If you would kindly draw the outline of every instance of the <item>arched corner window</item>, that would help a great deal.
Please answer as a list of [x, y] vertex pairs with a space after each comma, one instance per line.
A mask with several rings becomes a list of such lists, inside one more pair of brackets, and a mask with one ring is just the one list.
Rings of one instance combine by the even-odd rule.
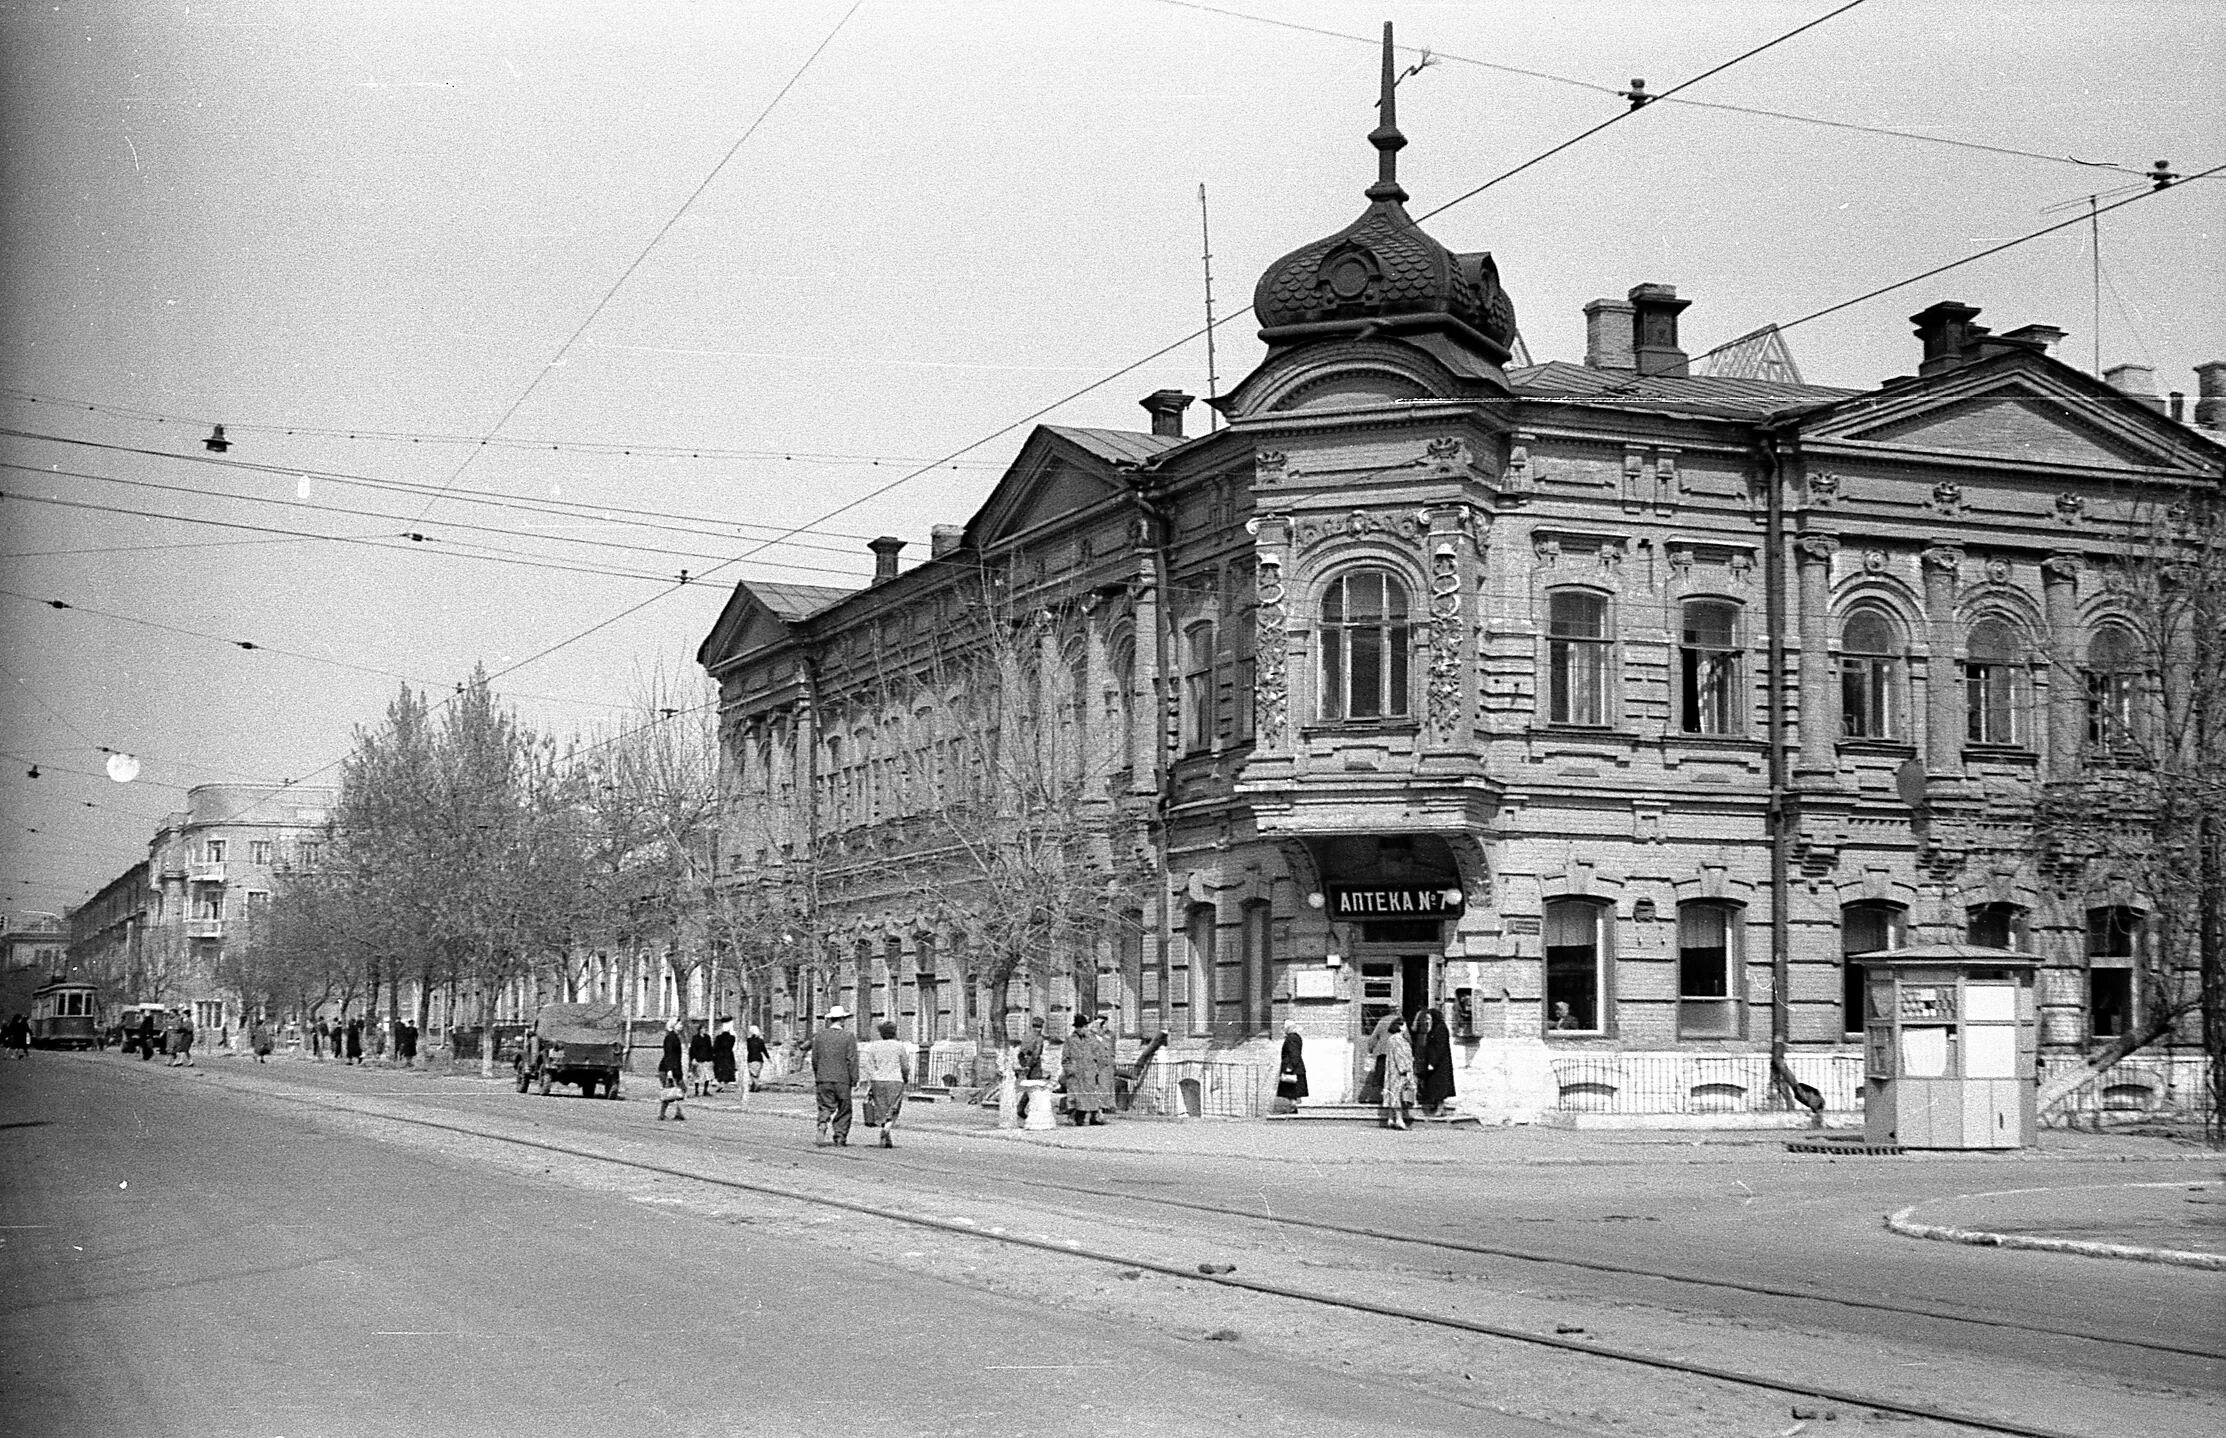
[[1902, 736], [1901, 701], [1904, 646], [1899, 626], [1885, 613], [1867, 607], [1849, 615], [1841, 627], [1840, 656], [1843, 733], [1850, 739], [1894, 739]]
[[1383, 569], [1365, 568], [1345, 572], [1330, 580], [1320, 602], [1320, 718], [1332, 721], [1405, 717], [1409, 712], [1409, 603], [1406, 589], [1396, 576]]
[[1610, 681], [1612, 648], [1607, 597], [1584, 590], [1557, 590], [1548, 597], [1548, 722], [1556, 725], [1603, 727], [1610, 723]]
[[2106, 624], [2097, 629], [2088, 646], [2084, 677], [2087, 715], [2087, 742], [2092, 749], [2107, 750], [2128, 747], [2135, 741], [2143, 667], [2140, 646], [2133, 633], [2122, 624]]
[[1679, 658], [1679, 729], [1688, 734], [1728, 735], [1740, 732], [1742, 701], [1738, 639], [1739, 607], [1728, 602], [1695, 600], [1683, 604]]
[[2024, 740], [2019, 721], [2021, 675], [2025, 659], [2023, 643], [2016, 629], [2000, 618], [1983, 618], [1972, 626], [1967, 639], [1964, 669], [1967, 719], [1966, 741], [1973, 744], [2014, 745]]

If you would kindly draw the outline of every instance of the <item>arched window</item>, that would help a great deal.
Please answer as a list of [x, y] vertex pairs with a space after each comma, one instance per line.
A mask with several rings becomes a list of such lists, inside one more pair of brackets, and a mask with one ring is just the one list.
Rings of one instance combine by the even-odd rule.
[[1678, 1034], [1685, 1038], [1726, 1038], [1738, 1035], [1740, 982], [1739, 965], [1741, 911], [1736, 905], [1720, 902], [1690, 902], [1679, 906], [1679, 979]]
[[2097, 630], [2088, 647], [2085, 677], [2088, 745], [2105, 750], [2126, 747], [2136, 739], [2137, 708], [2142, 678], [2141, 650], [2134, 634], [2122, 625], [2108, 623]]
[[1549, 596], [1548, 683], [1548, 719], [1551, 724], [1602, 727], [1610, 723], [1609, 699], [1612, 645], [1606, 596], [1585, 591], [1561, 590]]
[[1742, 691], [1740, 680], [1740, 653], [1737, 646], [1738, 606], [1720, 601], [1692, 601], [1683, 605], [1679, 684], [1680, 730], [1693, 734], [1733, 734], [1740, 731]]
[[1989, 617], [1973, 624], [1966, 643], [1967, 655], [1964, 666], [1967, 718], [1966, 740], [1971, 744], [2012, 745], [2022, 741], [2018, 719], [2020, 682], [2025, 650], [2017, 633], [2007, 622]]
[[1354, 720], [1405, 716], [1409, 711], [1409, 608], [1406, 590], [1396, 577], [1382, 569], [1358, 569], [1337, 576], [1324, 591], [1320, 607], [1321, 651], [1320, 715], [1323, 720]]
[[1843, 730], [1846, 737], [1861, 739], [1893, 739], [1901, 736], [1900, 696], [1903, 672], [1903, 645], [1899, 629], [1887, 615], [1865, 608], [1850, 615], [1843, 624], [1840, 648]]
[[2023, 906], [2006, 902], [1992, 902], [1967, 908], [1966, 942], [1973, 945], [2022, 951], [2026, 949], [2026, 911]]
[[1865, 1029], [1864, 992], [1864, 968], [1850, 960], [1859, 955], [1901, 948], [1904, 931], [1904, 910], [1897, 904], [1867, 901], [1842, 906], [1841, 915], [1843, 966], [1842, 1005], [1842, 1034], [1861, 1034]]
[[1110, 686], [1104, 702], [1106, 727], [1119, 747], [1113, 756], [1112, 767], [1117, 772], [1133, 768], [1135, 747], [1134, 710], [1135, 647], [1132, 641], [1125, 641], [1115, 648], [1111, 663]]
[[1597, 1034], [1606, 1032], [1609, 1001], [1609, 908], [1593, 901], [1569, 899], [1547, 902], [1544, 912], [1545, 1003], [1544, 1022], [1548, 1034]]

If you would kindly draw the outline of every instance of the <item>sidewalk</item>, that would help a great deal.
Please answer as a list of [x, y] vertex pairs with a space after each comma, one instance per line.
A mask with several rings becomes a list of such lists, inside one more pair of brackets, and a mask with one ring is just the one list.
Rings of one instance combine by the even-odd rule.
[[1994, 1191], [1925, 1201], [1897, 1211], [1887, 1219], [1891, 1230], [1913, 1237], [1988, 1246], [2020, 1248], [2226, 1271], [2226, 1184], [2213, 1180], [2199, 1182], [2092, 1185]]

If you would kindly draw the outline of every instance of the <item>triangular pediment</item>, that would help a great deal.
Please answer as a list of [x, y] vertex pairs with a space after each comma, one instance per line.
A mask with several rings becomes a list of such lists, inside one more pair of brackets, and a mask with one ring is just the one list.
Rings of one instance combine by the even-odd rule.
[[2033, 466], [2102, 471], [2134, 469], [2216, 473], [2216, 445], [2135, 400], [2059, 362], [2036, 353], [2009, 355], [1869, 394], [1811, 416], [1802, 429], [1805, 440]]
[[777, 613], [765, 599], [753, 592], [749, 580], [737, 584], [712, 629], [697, 651], [697, 664], [712, 671], [727, 662], [757, 652], [790, 643], [794, 637], [793, 624]]
[[1039, 428], [1030, 438], [968, 527], [967, 546], [986, 551], [1001, 542], [1056, 528], [1080, 514], [1127, 493], [1127, 486], [1114, 461], [1048, 428]]

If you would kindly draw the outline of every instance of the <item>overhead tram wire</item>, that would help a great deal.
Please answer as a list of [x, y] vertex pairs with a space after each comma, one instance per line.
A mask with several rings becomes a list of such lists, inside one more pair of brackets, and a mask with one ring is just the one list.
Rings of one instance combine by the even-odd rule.
[[[2138, 175], [2145, 172], [2123, 164], [1865, 124], [1745, 105], [1680, 97], [1675, 104], [2014, 157]], [[1427, 53], [1439, 60], [1588, 90], [1602, 95], [1623, 98], [1631, 93], [1614, 85], [1457, 54], [1432, 45]], [[1376, 38], [1184, 0], [1157, 0], [1161, 4], [1267, 26], [1373, 46]], [[1671, 92], [1646, 96], [1646, 103], [1670, 98]]]
[[[803, 77], [858, 10], [864, 0], [855, 0], [705, 176], [649, 239], [558, 348], [554, 357], [539, 369], [488, 431], [489, 439], [498, 434], [527, 402], [550, 371], [562, 363], [574, 346], [663, 239], [672, 230]], [[483, 450], [475, 446], [451, 474], [444, 490], [462, 476]], [[420, 521], [443, 497], [437, 492], [418, 513]]]
[[[225, 420], [228, 436], [263, 435], [438, 446], [468, 446], [613, 457], [703, 460], [758, 460], [858, 467], [908, 467], [921, 463], [917, 458], [789, 448], [735, 448], [656, 441], [555, 439], [383, 430], [368, 426], [338, 427]], [[0, 397], [141, 422], [198, 429], [212, 425], [213, 419], [43, 393], [18, 387], [0, 387]], [[996, 469], [1002, 467], [986, 460], [950, 464], [952, 468]]]
[[[837, 507], [695, 578], [699, 580], [744, 561], [784, 538], [803, 533], [969, 453], [1199, 339], [1205, 331], [1200, 328], [990, 432], [932, 462]], [[490, 679], [509, 675], [627, 619], [686, 587], [676, 582], [594, 624], [493, 673]], [[1469, 198], [1596, 133], [1606, 126], [1594, 126], [1576, 137], [1474, 189], [1429, 213], [1436, 214]], [[1752, 49], [1662, 94], [1673, 94], [1771, 47], [1775, 40]], [[1859, 0], [1851, 2], [1778, 38], [1786, 40], [1864, 2]], [[1218, 321], [1216, 327], [1233, 323], [1254, 312], [1249, 304]], [[345, 758], [333, 760], [314, 773], [323, 773], [342, 764]], [[1637, 111], [1626, 111], [1611, 124]]]
[[[2145, 189], [2116, 202], [2022, 235], [1833, 304], [1777, 325], [1779, 332], [1819, 319], [2070, 227], [2087, 224], [2095, 217], [2151, 198], [2168, 190]], [[2180, 184], [2226, 173], [2226, 163], [2178, 179], [2168, 189], [2177, 189]], [[1695, 357], [1697, 362], [1728, 348], [1732, 341]]]
[[[742, 530], [777, 530], [779, 526], [635, 508], [619, 510], [608, 504], [539, 496], [505, 495], [492, 491], [451, 489], [444, 497], [492, 508], [703, 537], [755, 539], [733, 533]], [[406, 481], [381, 479], [349, 472], [242, 460], [214, 455], [184, 453], [0, 426], [0, 436], [245, 472], [298, 481], [302, 479], [409, 495], [435, 493], [437, 486]], [[795, 548], [854, 554], [855, 546], [789, 541]], [[874, 536], [821, 533], [822, 538], [848, 538], [860, 543]], [[637, 514], [686, 522], [668, 525], [640, 519]]]

